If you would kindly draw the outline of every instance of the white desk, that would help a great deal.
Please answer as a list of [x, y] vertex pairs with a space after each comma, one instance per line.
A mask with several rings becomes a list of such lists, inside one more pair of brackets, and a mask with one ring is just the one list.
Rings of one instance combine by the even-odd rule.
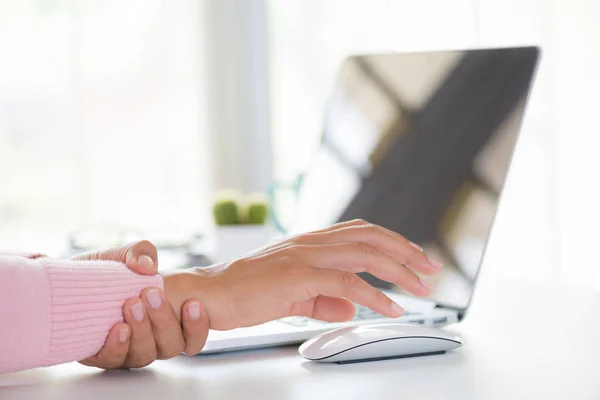
[[285, 348], [190, 358], [184, 357], [158, 362], [143, 370], [105, 372], [73, 364], [0, 376], [0, 400], [56, 398], [78, 400], [109, 399], [318, 399], [461, 399], [600, 399], [600, 293], [523, 283], [503, 282], [479, 287], [476, 302], [466, 320], [452, 328], [464, 336], [465, 346], [459, 351], [437, 356], [346, 365], [326, 365], [307, 362], [297, 355], [296, 348]]

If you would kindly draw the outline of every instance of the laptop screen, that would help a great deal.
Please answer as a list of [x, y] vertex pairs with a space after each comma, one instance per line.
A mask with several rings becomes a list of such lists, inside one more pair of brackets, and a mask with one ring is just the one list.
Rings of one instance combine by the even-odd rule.
[[[517, 137], [538, 56], [538, 49], [533, 47], [350, 56], [343, 63], [324, 118], [322, 143], [300, 189], [292, 233], [321, 228], [340, 221], [361, 218], [395, 231], [424, 247], [427, 252], [444, 263], [443, 272], [428, 281], [434, 286], [430, 299], [447, 306], [465, 308], [468, 304], [496, 211]], [[369, 275], [363, 274], [363, 279], [386, 289], [392, 286]]]

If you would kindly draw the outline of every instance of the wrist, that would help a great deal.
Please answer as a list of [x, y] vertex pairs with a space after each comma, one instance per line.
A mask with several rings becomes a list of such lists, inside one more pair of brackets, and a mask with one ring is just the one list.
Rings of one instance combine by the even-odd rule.
[[164, 292], [165, 296], [170, 303], [178, 319], [181, 320], [181, 310], [184, 303], [189, 300], [196, 300], [203, 301], [203, 297], [206, 296], [206, 291], [202, 289], [205, 287], [208, 276], [201, 268], [190, 268], [188, 269], [160, 273], [163, 279], [164, 285]]

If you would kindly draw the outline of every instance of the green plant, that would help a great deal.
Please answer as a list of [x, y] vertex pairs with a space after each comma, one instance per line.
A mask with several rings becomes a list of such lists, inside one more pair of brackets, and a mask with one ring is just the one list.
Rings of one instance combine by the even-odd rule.
[[243, 198], [234, 191], [227, 191], [220, 194], [215, 201], [213, 205], [213, 213], [215, 224], [219, 226], [230, 225], [238, 225], [243, 224], [260, 225], [265, 224], [268, 218], [269, 212], [268, 202], [265, 196], [259, 195], [248, 195]]
[[224, 199], [218, 200], [214, 203], [213, 208], [213, 215], [215, 224], [220, 226], [227, 225], [235, 225], [239, 224], [239, 209], [238, 204], [236, 199], [233, 198], [229, 199]]
[[247, 211], [246, 213], [247, 217], [246, 221], [250, 224], [263, 224], [266, 222], [268, 215], [268, 207], [266, 201], [255, 201], [247, 204]]

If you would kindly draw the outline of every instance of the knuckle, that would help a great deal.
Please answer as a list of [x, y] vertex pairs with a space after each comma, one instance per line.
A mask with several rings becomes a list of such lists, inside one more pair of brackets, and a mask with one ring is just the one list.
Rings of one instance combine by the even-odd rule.
[[358, 218], [351, 221], [352, 224], [361, 225], [366, 225], [369, 223], [363, 219], [359, 218]]
[[373, 254], [377, 252], [376, 248], [368, 243], [364, 242], [356, 242], [356, 246], [358, 251], [362, 253], [369, 254]]
[[358, 276], [353, 273], [346, 271], [345, 271], [340, 275], [340, 279], [341, 285], [342, 287], [347, 288], [353, 289], [354, 288], [358, 285], [359, 281], [359, 280]]
[[384, 232], [383, 228], [375, 224], [367, 223], [364, 227], [368, 234], [377, 236], [380, 235], [384, 234]]

